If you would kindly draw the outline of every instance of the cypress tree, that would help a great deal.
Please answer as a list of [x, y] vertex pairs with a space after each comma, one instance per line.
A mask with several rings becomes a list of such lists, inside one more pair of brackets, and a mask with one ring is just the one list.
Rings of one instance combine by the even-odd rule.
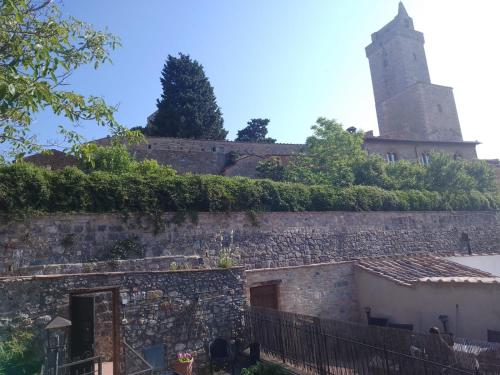
[[215, 97], [213, 88], [203, 70], [203, 66], [189, 56], [180, 53], [178, 57], [169, 55], [161, 73], [161, 82], [163, 89], [162, 98], [157, 100], [157, 110], [147, 129], [146, 134], [156, 136], [202, 139], [224, 140], [228, 132], [224, 129], [222, 114]]
[[270, 121], [269, 119], [256, 118], [258, 119], [252, 119], [248, 121], [246, 127], [238, 131], [236, 140], [234, 141], [245, 142], [270, 143], [275, 143], [276, 139], [266, 137], [268, 132], [267, 127]]

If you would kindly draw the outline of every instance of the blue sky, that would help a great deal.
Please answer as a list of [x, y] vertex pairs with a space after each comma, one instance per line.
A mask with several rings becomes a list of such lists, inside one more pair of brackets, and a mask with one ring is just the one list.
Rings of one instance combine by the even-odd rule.
[[[146, 117], [155, 110], [155, 103], [161, 92], [159, 76], [167, 54], [187, 53], [202, 63], [215, 91], [218, 103], [222, 110], [229, 139], [233, 139], [250, 118], [265, 117], [270, 119], [270, 136], [281, 142], [301, 143], [310, 133], [310, 127], [318, 116], [334, 118], [347, 125], [377, 132], [377, 127], [369, 68], [364, 49], [370, 42], [371, 34], [396, 16], [398, 1], [388, 0], [255, 0], [251, 1], [237, 0], [145, 0], [141, 1], [119, 0], [68, 0], [63, 2], [64, 12], [112, 32], [121, 38], [122, 46], [112, 54], [113, 64], [104, 66], [96, 71], [89, 67], [82, 68], [71, 79], [72, 88], [83, 93], [103, 96], [111, 104], [119, 104], [118, 120], [128, 126], [144, 125]], [[483, 142], [479, 149], [479, 157], [500, 158], [499, 142], [500, 136], [494, 87], [500, 87], [498, 68], [500, 63], [493, 48], [499, 31], [495, 17], [499, 10], [495, 0], [458, 1], [450, 0], [406, 0], [405, 5], [417, 29], [424, 32], [432, 82], [454, 87], [464, 138]], [[38, 114], [34, 129], [43, 138], [55, 138], [54, 126], [65, 122], [48, 113]], [[105, 136], [105, 130], [87, 124], [81, 131], [89, 139]]]

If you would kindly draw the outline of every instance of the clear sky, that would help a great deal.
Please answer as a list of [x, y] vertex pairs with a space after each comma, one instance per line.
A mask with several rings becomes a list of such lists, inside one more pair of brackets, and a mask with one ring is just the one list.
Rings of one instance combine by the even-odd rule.
[[[222, 110], [229, 139], [233, 139], [250, 118], [263, 117], [271, 119], [269, 135], [280, 142], [301, 143], [310, 133], [310, 127], [318, 116], [334, 118], [347, 125], [378, 132], [369, 68], [364, 49], [370, 42], [371, 33], [377, 31], [397, 14], [398, 0], [142, 0], [64, 0], [63, 5], [64, 12], [112, 32], [120, 37], [123, 46], [112, 54], [113, 63], [96, 70], [85, 67], [71, 78], [72, 87], [79, 92], [104, 96], [110, 104], [119, 104], [118, 120], [128, 126], [144, 125], [147, 116], [155, 110], [155, 103], [161, 92], [159, 76], [167, 54], [187, 53], [202, 63], [215, 91], [218, 103]], [[500, 126], [498, 117], [500, 79], [499, 22], [500, 4], [499, 0], [405, 0], [404, 4], [417, 29], [425, 34], [427, 55], [432, 83], [453, 86], [464, 138], [482, 142], [478, 149], [480, 158], [500, 158]], [[53, 128], [62, 121], [46, 113], [37, 116], [35, 131], [44, 138], [54, 138]], [[104, 130], [88, 125], [81, 130], [88, 140], [106, 135]]]

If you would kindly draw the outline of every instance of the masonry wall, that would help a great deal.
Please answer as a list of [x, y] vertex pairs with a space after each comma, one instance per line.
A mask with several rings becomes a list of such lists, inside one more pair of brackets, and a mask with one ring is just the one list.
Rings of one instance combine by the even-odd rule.
[[254, 270], [246, 271], [247, 285], [247, 301], [250, 305], [250, 288], [267, 284], [271, 282], [277, 285], [278, 291], [278, 304], [279, 310], [323, 318], [350, 321], [359, 321], [359, 307], [357, 303], [357, 298], [353, 266], [353, 262], [320, 264], [304, 266]]
[[388, 153], [395, 153], [397, 160], [402, 160], [419, 161], [423, 153], [429, 155], [433, 152], [438, 152], [452, 156], [458, 156], [467, 160], [473, 160], [477, 159], [476, 144], [468, 142], [441, 143], [423, 142], [413, 141], [389, 140], [376, 137], [366, 139], [363, 148], [370, 154], [381, 155], [384, 159]]
[[[69, 317], [69, 295], [72, 291], [89, 288], [108, 287], [118, 287], [120, 294], [120, 329], [122, 338], [135, 349], [140, 352], [147, 347], [160, 344], [165, 345], [166, 360], [172, 360], [178, 351], [186, 350], [195, 353], [198, 364], [202, 364], [206, 359], [208, 343], [219, 336], [228, 339], [234, 338], [240, 328], [244, 303], [244, 277], [242, 269], [235, 269], [201, 270], [166, 272], [141, 272], [59, 275], [0, 278], [0, 336], [8, 327], [23, 327], [35, 330], [41, 343], [46, 343], [44, 328], [55, 316]], [[98, 325], [97, 336], [99, 340], [98, 349], [110, 355], [110, 343], [111, 329], [106, 337], [104, 328], [109, 327], [110, 319], [109, 303], [101, 296], [97, 300]]]
[[399, 254], [426, 251], [434, 253], [467, 252], [467, 244], [463, 239], [463, 232], [468, 235], [472, 252], [500, 252], [500, 213], [490, 212], [308, 212], [295, 213], [275, 212], [254, 214], [242, 213], [199, 213], [193, 222], [189, 217], [179, 224], [175, 224], [173, 214], [167, 214], [156, 224], [146, 217], [132, 216], [126, 220], [122, 215], [84, 214], [65, 214], [34, 217], [23, 221], [10, 221], [0, 226], [0, 272], [13, 271], [22, 266], [58, 263], [83, 262], [109, 254], [110, 248], [122, 239], [132, 239], [139, 242], [148, 257], [167, 255], [200, 256], [208, 263], [216, 261], [218, 253], [222, 247], [231, 247], [240, 264], [248, 268], [263, 268], [293, 266], [356, 258], [365, 256]]
[[159, 163], [170, 165], [180, 173], [224, 174], [227, 166], [226, 158], [229, 153], [235, 153], [239, 155], [253, 156], [249, 159], [245, 158], [236, 164], [242, 164], [238, 169], [233, 168], [231, 176], [240, 175], [254, 177], [256, 164], [264, 157], [269, 156], [291, 155], [300, 151], [304, 145], [296, 144], [277, 144], [255, 143], [238, 142], [207, 140], [195, 140], [160, 137], [147, 137], [147, 141], [130, 147], [132, 154], [139, 159], [156, 159]]

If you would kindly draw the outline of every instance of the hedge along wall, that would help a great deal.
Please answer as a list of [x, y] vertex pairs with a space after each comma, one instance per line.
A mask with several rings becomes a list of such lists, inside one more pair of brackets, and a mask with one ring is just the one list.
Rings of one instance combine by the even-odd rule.
[[495, 210], [500, 207], [497, 194], [476, 191], [448, 193], [410, 190], [406, 191], [390, 191], [368, 186], [356, 186], [340, 189], [329, 186], [309, 186], [237, 177], [186, 175], [175, 176], [170, 173], [133, 173], [113, 174], [101, 172], [86, 174], [75, 168], [67, 168], [61, 171], [51, 171], [24, 164], [0, 168], [0, 212], [11, 214], [30, 211], [53, 212], [137, 212], [154, 214], [170, 211], [225, 212], [246, 211], [354, 211], [375, 210], [396, 211], [419, 210]]
[[469, 246], [472, 252], [500, 252], [500, 213], [491, 211], [459, 212], [333, 212], [282, 212], [250, 214], [246, 213], [200, 213], [195, 217], [185, 217], [183, 222], [173, 213], [164, 214], [155, 221], [143, 215], [131, 215], [127, 218], [119, 214], [49, 214], [0, 224], [0, 272], [14, 272], [18, 267], [41, 264], [85, 262], [105, 255], [117, 244], [126, 240], [135, 241], [147, 257], [167, 255], [194, 255], [214, 260], [222, 247], [232, 247], [240, 265], [250, 269], [318, 263], [334, 260], [346, 260], [364, 256], [399, 254], [424, 251], [439, 253], [459, 252], [467, 254]]

